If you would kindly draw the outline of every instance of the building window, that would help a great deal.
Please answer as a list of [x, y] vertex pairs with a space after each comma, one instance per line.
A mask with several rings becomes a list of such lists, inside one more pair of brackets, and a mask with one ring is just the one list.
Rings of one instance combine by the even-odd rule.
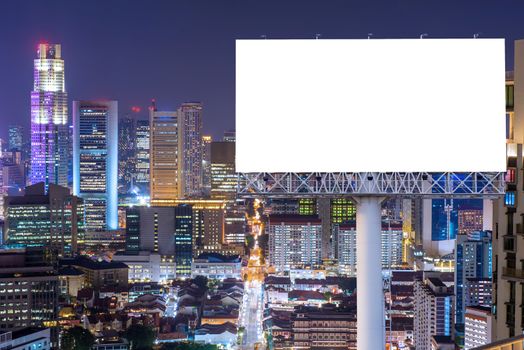
[[512, 329], [513, 330], [515, 320], [514, 319], [515, 308], [514, 304], [506, 304], [506, 325], [510, 327], [510, 333]]
[[516, 169], [514, 168], [508, 168], [506, 173], [505, 178], [506, 183], [515, 183], [515, 179]]
[[504, 250], [514, 252], [515, 250], [515, 237], [513, 236], [504, 236]]
[[514, 107], [514, 85], [512, 85], [508, 84], [507, 86], [506, 84], [506, 108], [511, 109]]
[[515, 205], [515, 192], [511, 191], [507, 191], [505, 195], [505, 205], [508, 207], [514, 207]]

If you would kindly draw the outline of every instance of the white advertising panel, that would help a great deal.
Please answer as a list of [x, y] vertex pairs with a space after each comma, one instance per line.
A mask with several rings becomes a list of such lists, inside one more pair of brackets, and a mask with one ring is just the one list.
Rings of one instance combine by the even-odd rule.
[[413, 39], [321, 40], [236, 40], [236, 171], [241, 172], [436, 172], [505, 171], [505, 63], [503, 39]]

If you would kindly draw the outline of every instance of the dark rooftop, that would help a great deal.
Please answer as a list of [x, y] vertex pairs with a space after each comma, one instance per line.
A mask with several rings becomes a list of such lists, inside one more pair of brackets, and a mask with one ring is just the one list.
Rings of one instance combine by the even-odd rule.
[[126, 269], [129, 267], [125, 263], [113, 261], [109, 262], [105, 261], [97, 261], [93, 260], [86, 256], [77, 256], [79, 257], [68, 259], [61, 259], [59, 263], [63, 267], [70, 265], [74, 266], [78, 266], [93, 270], [118, 269]]

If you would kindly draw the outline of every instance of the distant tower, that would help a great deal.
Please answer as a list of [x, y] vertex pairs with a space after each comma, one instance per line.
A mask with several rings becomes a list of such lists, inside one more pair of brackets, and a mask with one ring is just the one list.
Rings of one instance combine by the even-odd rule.
[[64, 62], [61, 58], [61, 44], [40, 44], [37, 53], [37, 57], [34, 61], [34, 86], [31, 95], [31, 183], [44, 182], [47, 189], [49, 182], [67, 187], [68, 181], [68, 165], [67, 158], [68, 146], [67, 142], [68, 136], [67, 122], [68, 124], [67, 94], [65, 90], [64, 73]]
[[150, 168], [150, 131], [149, 120], [137, 120], [136, 124], [135, 139], [135, 155], [136, 159], [134, 179], [139, 194], [149, 196]]
[[202, 179], [203, 193], [205, 197], [209, 197], [211, 192], [211, 149], [212, 137], [208, 135], [204, 135], [202, 138]]
[[86, 218], [86, 232], [113, 230], [118, 229], [118, 215], [117, 210], [118, 200], [117, 195], [118, 173], [118, 106], [117, 101], [73, 101], [73, 126], [74, 130], [73, 145], [73, 186], [74, 194], [84, 199]]
[[135, 169], [135, 141], [136, 137], [135, 133], [136, 129], [136, 121], [134, 115], [126, 115], [125, 117], [119, 118], [118, 125], [118, 138], [119, 160], [118, 172], [119, 180], [119, 193], [126, 194], [132, 189], [133, 180]]
[[182, 197], [187, 198], [201, 197], [203, 192], [202, 171], [202, 104], [198, 102], [188, 102], [181, 105], [178, 110], [178, 116], [180, 144], [180, 152], [181, 174], [180, 178], [181, 192]]
[[10, 125], [8, 128], [8, 145], [7, 150], [11, 152], [20, 152], [22, 151], [23, 141], [23, 127], [19, 125]]

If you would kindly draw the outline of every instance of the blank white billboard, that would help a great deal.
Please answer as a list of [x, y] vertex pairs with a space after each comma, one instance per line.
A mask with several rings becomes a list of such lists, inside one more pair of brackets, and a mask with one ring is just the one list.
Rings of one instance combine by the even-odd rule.
[[421, 171], [434, 172], [505, 171], [505, 63], [503, 39], [464, 39], [322, 40], [236, 40], [236, 171], [241, 172], [411, 172]]

